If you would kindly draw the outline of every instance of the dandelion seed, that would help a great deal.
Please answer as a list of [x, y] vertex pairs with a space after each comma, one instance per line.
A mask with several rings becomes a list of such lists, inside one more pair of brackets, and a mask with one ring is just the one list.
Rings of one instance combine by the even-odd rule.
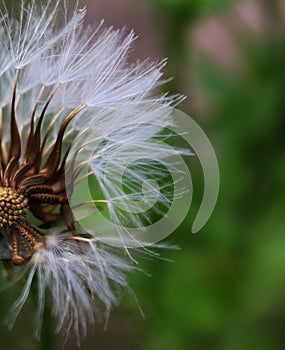
[[[21, 295], [11, 308], [10, 323], [12, 325], [27, 299], [35, 279], [38, 285], [38, 309], [36, 320], [40, 329], [44, 307], [45, 293], [51, 293], [53, 314], [58, 320], [57, 331], [64, 329], [66, 334], [73, 333], [79, 338], [85, 335], [89, 324], [93, 324], [100, 314], [103, 305], [106, 317], [113, 304], [118, 303], [114, 285], [129, 288], [123, 274], [134, 267], [118, 257], [105, 245], [98, 242], [96, 227], [83, 231], [73, 213], [80, 208], [86, 217], [91, 205], [91, 215], [98, 209], [92, 203], [106, 204], [110, 219], [116, 224], [118, 239], [122, 240], [121, 254], [128, 252], [123, 235], [128, 229], [121, 224], [126, 221], [141, 225], [147, 214], [138, 215], [139, 207], [153, 202], [158, 191], [152, 182], [145, 183], [144, 191], [137, 189], [137, 182], [143, 183], [147, 177], [146, 159], [151, 159], [154, 151], [160, 159], [167, 158], [168, 153], [153, 140], [159, 136], [161, 125], [168, 125], [171, 121], [169, 116], [175, 99], [165, 96], [153, 97], [153, 90], [160, 85], [161, 71], [165, 61], [155, 64], [148, 61], [129, 66], [127, 62], [128, 51], [135, 38], [133, 33], [126, 35], [121, 31], [103, 28], [102, 23], [96, 28], [83, 30], [84, 9], [76, 9], [70, 14], [64, 1], [63, 11], [59, 1], [46, 1], [41, 7], [35, 1], [28, 5], [21, 1], [19, 20], [10, 18], [8, 12], [2, 13], [0, 24], [0, 119], [1, 125], [0, 146], [0, 205], [1, 259], [10, 261], [12, 265], [17, 265], [25, 271], [26, 283]], [[72, 205], [74, 191], [91, 175], [95, 178], [101, 196], [88, 202], [78, 197], [76, 205]], [[138, 173], [133, 169], [127, 172], [127, 191], [123, 196], [118, 184], [125, 169], [137, 159], [142, 172]], [[154, 178], [163, 175], [163, 171], [154, 164], [150, 169]], [[112, 179], [105, 176], [108, 163], [113, 165]], [[161, 200], [165, 206], [169, 206], [169, 198], [165, 194]], [[56, 17], [60, 17], [61, 28], [56, 21]], [[127, 146], [120, 153], [116, 153], [122, 146]], [[135, 205], [144, 195], [143, 203]]]

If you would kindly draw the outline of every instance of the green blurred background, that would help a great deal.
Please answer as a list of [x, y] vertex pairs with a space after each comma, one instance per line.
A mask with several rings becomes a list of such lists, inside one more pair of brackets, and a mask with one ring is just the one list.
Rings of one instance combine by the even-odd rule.
[[[107, 330], [98, 324], [82, 344], [82, 349], [127, 350], [280, 350], [285, 348], [285, 160], [284, 134], [285, 130], [285, 104], [282, 95], [285, 83], [285, 0], [86, 0], [79, 3], [87, 5], [89, 24], [105, 17], [106, 24], [135, 30], [139, 36], [132, 54], [134, 59], [150, 57], [154, 59], [169, 57], [169, 63], [166, 69], [166, 76], [175, 78], [164, 87], [166, 91], [179, 92], [188, 96], [180, 108], [196, 120], [211, 140], [219, 161], [221, 180], [220, 196], [211, 219], [198, 234], [191, 234], [191, 226], [200, 204], [203, 189], [202, 174], [198, 159], [192, 158], [188, 161], [194, 184], [194, 196], [189, 215], [178, 230], [167, 239], [169, 243], [179, 245], [181, 249], [162, 252], [163, 256], [174, 262], [145, 258], [141, 259], [141, 267], [153, 276], [137, 272], [130, 276], [130, 281], [145, 315], [141, 316], [134, 298], [126, 296], [122, 305], [112, 312]], [[48, 324], [42, 340], [39, 344], [31, 337], [33, 316], [28, 306], [11, 333], [1, 325], [0, 350], [61, 349], [62, 338], [50, 335]], [[13, 288], [0, 293], [0, 318], [4, 318], [15, 292]], [[77, 349], [72, 340], [66, 349]]]

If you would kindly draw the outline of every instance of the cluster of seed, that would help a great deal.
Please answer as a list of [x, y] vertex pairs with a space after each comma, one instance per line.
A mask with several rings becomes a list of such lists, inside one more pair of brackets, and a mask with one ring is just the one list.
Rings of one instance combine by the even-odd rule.
[[0, 227], [11, 225], [16, 221], [26, 214], [28, 208], [28, 204], [26, 199], [23, 195], [18, 193], [9, 187], [0, 187]]

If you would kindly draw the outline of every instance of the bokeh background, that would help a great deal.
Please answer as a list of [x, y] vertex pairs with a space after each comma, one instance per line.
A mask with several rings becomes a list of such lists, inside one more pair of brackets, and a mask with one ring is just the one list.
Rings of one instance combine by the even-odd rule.
[[[141, 267], [152, 276], [137, 272], [128, 279], [146, 316], [141, 316], [135, 298], [126, 295], [122, 304], [112, 312], [107, 329], [99, 323], [82, 344], [82, 349], [117, 350], [283, 350], [285, 346], [285, 127], [285, 103], [283, 98], [285, 82], [285, 0], [83, 0], [79, 3], [88, 7], [87, 22], [93, 24], [104, 18], [106, 24], [119, 28], [134, 29], [139, 36], [131, 56], [132, 60], [149, 58], [156, 60], [168, 56], [169, 63], [165, 70], [165, 76], [175, 78], [164, 86], [165, 91], [184, 94], [189, 97], [179, 107], [198, 122], [211, 140], [219, 161], [221, 180], [220, 196], [211, 219], [198, 234], [191, 234], [191, 226], [200, 203], [203, 189], [202, 172], [197, 158], [188, 159], [194, 185], [194, 196], [189, 215], [178, 230], [168, 238], [167, 242], [180, 246], [180, 250], [164, 250], [161, 255], [173, 262], [147, 258], [141, 259]], [[33, 313], [28, 306], [11, 333], [1, 323], [0, 330], [0, 350], [49, 350], [62, 348], [62, 338], [53, 335], [52, 322], [47, 316], [42, 340], [39, 344], [31, 337], [33, 326]], [[17, 291], [11, 288], [0, 293], [0, 318], [3, 320]], [[67, 350], [77, 349], [72, 339], [67, 345]]]

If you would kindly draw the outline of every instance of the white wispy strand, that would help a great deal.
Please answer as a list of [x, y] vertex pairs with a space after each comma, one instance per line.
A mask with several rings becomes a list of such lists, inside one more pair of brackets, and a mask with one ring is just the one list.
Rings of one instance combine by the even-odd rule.
[[131, 290], [126, 281], [124, 273], [134, 268], [120, 258], [110, 252], [106, 248], [98, 245], [95, 240], [79, 237], [73, 239], [65, 235], [58, 235], [49, 237], [46, 248], [36, 252], [28, 265], [27, 271], [28, 275], [25, 286], [20, 296], [12, 306], [9, 317], [9, 325], [12, 327], [20, 311], [28, 298], [33, 280], [37, 278], [38, 286], [38, 307], [35, 325], [35, 333], [39, 338], [45, 301], [45, 289], [49, 290], [52, 300], [52, 311], [57, 320], [57, 332], [63, 330], [67, 339], [71, 333], [77, 337], [78, 343], [86, 334], [89, 325], [93, 325], [96, 320], [102, 316], [107, 319], [112, 305], [118, 303], [118, 295], [116, 291], [116, 286]]
[[[49, 101], [42, 126], [42, 141], [48, 127], [49, 129], [43, 156], [43, 165], [56, 141], [59, 129], [66, 117], [77, 108], [82, 108], [66, 129], [63, 147], [64, 151], [72, 144], [66, 163], [67, 185], [69, 187], [68, 175], [74, 171], [78, 176], [75, 180], [79, 185], [88, 174], [82, 172], [87, 169], [95, 178], [103, 197], [97, 200], [106, 204], [112, 222], [117, 223], [117, 231], [112, 232], [114, 238], [122, 241], [121, 255], [128, 253], [126, 239], [135, 239], [122, 224], [125, 220], [143, 227], [143, 220], [149, 221], [147, 211], [139, 215], [139, 206], [150, 207], [159, 199], [165, 207], [169, 207], [171, 203], [166, 184], [160, 197], [156, 180], [164, 176], [168, 172], [156, 164], [161, 162], [170, 172], [176, 172], [175, 164], [171, 160], [172, 153], [160, 143], [161, 130], [172, 125], [171, 108], [182, 98], [163, 95], [155, 96], [156, 90], [161, 84], [162, 69], [166, 63], [165, 59], [152, 63], [147, 60], [128, 65], [129, 52], [136, 37], [133, 32], [126, 34], [124, 30], [104, 29], [102, 22], [96, 27], [83, 28], [83, 21], [86, 11], [76, 8], [72, 14], [67, 9], [68, 1], [46, 1], [39, 7], [36, 0], [27, 5], [21, 0], [19, 21], [4, 13], [0, 16], [0, 119], [3, 130], [8, 130], [15, 72], [19, 72], [16, 101], [16, 115], [23, 147], [26, 141], [32, 112], [37, 103], [36, 122]], [[26, 266], [26, 283], [20, 296], [11, 309], [10, 325], [13, 324], [29, 295], [33, 281], [37, 279], [38, 290], [37, 335], [41, 326], [46, 292], [51, 295], [53, 313], [58, 320], [57, 331], [63, 330], [67, 337], [72, 332], [79, 338], [86, 334], [88, 324], [92, 325], [101, 314], [102, 305], [107, 318], [111, 307], [118, 300], [115, 285], [129, 289], [124, 276], [132, 267], [123, 260], [107, 250], [105, 246], [98, 244], [95, 207], [90, 210], [90, 203], [80, 203], [80, 197], [71, 199], [71, 203], [79, 208], [81, 204], [87, 217], [90, 213], [95, 224], [88, 230], [89, 238], [73, 237], [71, 233], [64, 235], [55, 233], [48, 238], [44, 249], [36, 251]], [[4, 132], [2, 143], [5, 160], [9, 149], [9, 132]], [[127, 175], [127, 193], [122, 192], [121, 183], [123, 173]], [[54, 23], [63, 4], [62, 18], [59, 24]], [[135, 162], [136, 169], [129, 168]], [[152, 181], [147, 181], [150, 173]], [[141, 189], [136, 188], [141, 183]]]
[[[34, 0], [28, 5], [26, 5], [24, 0], [21, 0], [20, 5], [20, 16], [19, 21], [16, 20], [7, 16], [3, 16], [3, 23], [2, 25], [5, 30], [6, 38], [5, 42], [7, 51], [10, 53], [10, 66], [13, 66], [17, 68], [22, 68], [36, 61], [46, 53], [50, 47], [54, 45], [61, 40], [61, 38], [80, 24], [85, 14], [84, 11], [79, 12], [75, 12], [73, 17], [56, 33], [54, 30], [54, 22], [61, 0], [54, 1], [56, 2], [50, 0], [40, 6], [36, 0]], [[5, 68], [8, 69], [9, 65]]]
[[[89, 126], [80, 138], [76, 141], [73, 150], [77, 152], [75, 164], [79, 169], [89, 167], [93, 171], [106, 204], [112, 221], [116, 224], [113, 234], [114, 240], [121, 239], [122, 246], [127, 246], [125, 241], [134, 239], [128, 232], [123, 223], [127, 220], [141, 227], [143, 226], [141, 219], [149, 221], [147, 210], [142, 214], [139, 207], [152, 208], [158, 199], [164, 206], [169, 207], [171, 202], [167, 194], [167, 188], [157, 188], [157, 184], [152, 181], [148, 181], [150, 175], [153, 180], [161, 179], [169, 171], [177, 174], [176, 164], [172, 164], [173, 151], [163, 145], [163, 142], [157, 142], [162, 126], [168, 127], [171, 122], [169, 116], [171, 109], [168, 102], [162, 103], [147, 103], [131, 107], [127, 104], [110, 111], [98, 112], [95, 119], [90, 118]], [[95, 224], [94, 228], [90, 227], [88, 232], [96, 237], [99, 234]], [[122, 190], [122, 175], [125, 175], [124, 188], [128, 188], [128, 193]], [[141, 189], [131, 186], [134, 182], [141, 185]], [[136, 168], [131, 171], [128, 167], [134, 163]], [[74, 198], [73, 205], [78, 205], [78, 198]], [[74, 153], [70, 153], [70, 161], [74, 158]], [[158, 166], [157, 163], [165, 165], [165, 167]], [[155, 159], [155, 166], [150, 162]], [[179, 177], [184, 177], [181, 173]], [[96, 215], [94, 211], [94, 220]], [[159, 209], [155, 210], [159, 213]]]

